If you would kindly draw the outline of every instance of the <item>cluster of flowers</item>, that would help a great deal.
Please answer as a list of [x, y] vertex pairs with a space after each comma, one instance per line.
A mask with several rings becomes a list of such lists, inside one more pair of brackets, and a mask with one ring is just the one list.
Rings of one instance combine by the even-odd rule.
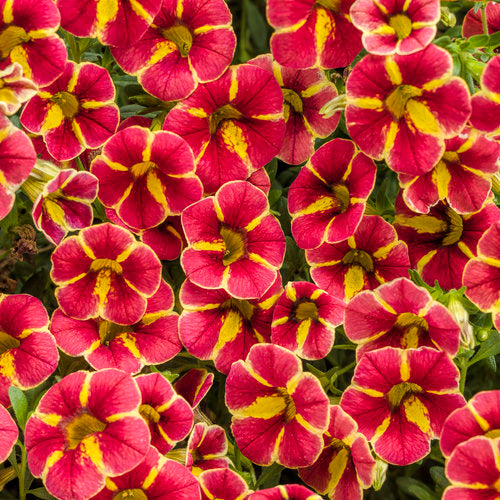
[[[68, 374], [48, 388], [26, 423], [24, 441], [29, 469], [54, 497], [64, 499], [320, 499], [305, 486], [289, 485], [252, 492], [245, 480], [232, 469], [225, 429], [205, 421], [199, 406], [215, 377], [205, 369], [190, 369], [173, 385], [153, 366], [171, 361], [184, 348], [191, 357], [211, 362], [225, 377], [225, 404], [232, 417], [231, 432], [240, 454], [259, 466], [280, 465], [298, 470], [299, 478], [318, 493], [333, 498], [360, 499], [383, 463], [406, 466], [429, 455], [431, 439], [439, 438], [446, 461], [447, 499], [498, 496], [500, 472], [500, 391], [481, 392], [466, 403], [456, 363], [463, 328], [449, 310], [407, 277], [412, 268], [430, 288], [437, 282], [443, 290], [459, 289], [500, 328], [500, 213], [491, 190], [500, 159], [500, 55], [486, 63], [478, 91], [472, 95], [464, 79], [453, 75], [452, 56], [433, 43], [440, 17], [440, 0], [267, 0], [267, 18], [273, 29], [271, 53], [231, 66], [237, 42], [225, 0], [0, 0], [0, 220], [11, 212], [19, 188], [33, 201], [33, 223], [53, 245], [51, 276], [58, 305], [50, 319], [41, 301], [26, 294], [0, 295], [0, 461], [6, 460], [18, 438], [18, 427], [10, 415], [9, 387], [30, 390], [52, 377], [59, 363], [59, 350], [71, 357], [83, 356], [91, 370]], [[98, 38], [120, 67], [169, 110], [162, 124], [139, 116], [121, 121], [114, 81], [105, 66], [68, 59], [65, 42], [55, 33], [61, 27], [72, 36]], [[282, 281], [281, 272], [288, 240], [268, 201], [271, 180], [263, 167], [275, 157], [290, 165], [303, 165], [287, 190], [292, 239], [305, 254], [312, 281]], [[352, 382], [333, 405], [319, 377], [303, 369], [302, 360], [321, 360], [330, 353], [339, 324], [357, 350]], [[374, 212], [368, 201], [377, 181], [377, 162], [385, 161], [400, 183], [393, 225]], [[163, 262], [178, 259], [186, 276], [177, 296], [162, 276]], [[368, 52], [353, 66], [341, 95], [324, 70], [350, 65], [363, 48]], [[326, 139], [336, 131], [343, 111], [348, 138], [333, 138], [315, 150], [315, 138]], [[93, 202], [104, 206], [107, 221], [93, 225]], [[472, 36], [478, 19], [471, 10], [464, 24], [464, 35]], [[20, 110], [22, 130], [7, 119]], [[494, 23], [499, 4], [489, 4], [487, 12]]]

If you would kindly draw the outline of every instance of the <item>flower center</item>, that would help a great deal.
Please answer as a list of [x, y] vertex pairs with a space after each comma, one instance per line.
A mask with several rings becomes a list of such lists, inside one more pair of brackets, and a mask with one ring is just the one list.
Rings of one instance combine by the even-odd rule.
[[159, 413], [151, 406], [147, 404], [141, 404], [139, 408], [139, 412], [142, 417], [149, 423], [152, 423], [157, 424], [160, 420], [161, 417]]
[[389, 24], [394, 30], [399, 40], [403, 39], [408, 37], [412, 31], [412, 23], [410, 18], [405, 14], [399, 13], [394, 15], [389, 18]]
[[22, 27], [12, 25], [5, 28], [0, 34], [0, 53], [2, 58], [6, 58], [15, 47], [31, 40], [31, 38]]
[[181, 24], [177, 24], [161, 31], [163, 37], [168, 40], [176, 44], [179, 50], [182, 57], [186, 57], [189, 53], [192, 46], [193, 41], [193, 37], [189, 29], [185, 26]]
[[316, 6], [320, 6], [333, 12], [339, 12], [340, 8], [341, 0], [316, 0], [315, 4]]
[[113, 273], [120, 274], [123, 272], [122, 267], [119, 263], [114, 260], [108, 259], [95, 259], [91, 264], [90, 268], [90, 272], [94, 272], [109, 271]]
[[242, 233], [228, 228], [224, 226], [220, 228], [220, 233], [223, 239], [226, 249], [224, 253], [223, 262], [224, 265], [227, 266], [235, 262], [245, 255], [245, 241], [244, 237]]
[[135, 489], [131, 489], [123, 490], [119, 492], [114, 495], [112, 500], [147, 500], [148, 498], [145, 492], [141, 489], [133, 488]]
[[428, 324], [425, 319], [410, 312], [404, 312], [406, 313], [399, 314], [394, 326], [398, 329], [402, 331], [401, 344], [402, 348], [417, 348], [418, 346], [420, 336], [425, 335], [428, 331]]
[[447, 219], [447, 228], [446, 233], [442, 241], [442, 246], [448, 246], [457, 243], [461, 239], [463, 231], [463, 218], [452, 209], [448, 207], [445, 212]]
[[500, 429], [493, 429], [489, 431], [488, 430], [485, 434], [484, 433], [485, 437], [492, 439], [499, 438], [500, 436]]
[[283, 88], [282, 90], [283, 96], [285, 103], [289, 105], [296, 113], [303, 114], [303, 103], [301, 98], [294, 90]]
[[460, 158], [458, 153], [455, 151], [447, 151], [443, 154], [442, 159], [443, 161], [450, 164], [461, 164]]
[[156, 164], [153, 162], [149, 161], [145, 161], [133, 165], [130, 170], [131, 174], [134, 179], [136, 179], [143, 176], [149, 172], [151, 170], [157, 168]]
[[221, 304], [221, 309], [225, 310], [230, 309], [239, 313], [246, 321], [250, 321], [252, 317], [254, 312], [255, 306], [248, 301], [232, 298]]
[[306, 299], [301, 302], [299, 302], [295, 309], [294, 314], [296, 320], [301, 321], [308, 319], [312, 319], [317, 321], [319, 316], [317, 307], [315, 302]]
[[106, 428], [106, 424], [88, 413], [83, 413], [83, 414], [76, 416], [71, 422], [66, 425], [66, 436], [67, 444], [69, 449], [75, 449], [80, 443], [84, 439], [92, 434], [104, 431]]
[[280, 397], [283, 397], [285, 405], [284, 416], [285, 423], [287, 423], [294, 419], [297, 413], [295, 404], [292, 398], [285, 388], [277, 388], [277, 391]]
[[18, 348], [20, 345], [20, 341], [6, 332], [0, 330], [0, 355], [12, 349]]
[[343, 257], [342, 262], [345, 265], [358, 265], [362, 267], [366, 272], [374, 272], [374, 266], [372, 257], [366, 252], [362, 250], [358, 249], [352, 249]]
[[133, 326], [129, 325], [119, 325], [109, 321], [101, 320], [98, 328], [100, 340], [102, 345], [108, 346], [111, 341], [120, 334], [133, 331]]
[[385, 101], [385, 106], [395, 119], [399, 120], [405, 113], [407, 102], [413, 98], [422, 95], [422, 90], [410, 85], [400, 85], [394, 88]]
[[79, 102], [76, 96], [66, 91], [62, 91], [57, 93], [52, 96], [51, 101], [59, 106], [65, 118], [71, 119], [78, 113], [79, 107]]
[[403, 382], [392, 387], [386, 395], [386, 397], [392, 410], [394, 411], [400, 407], [403, 400], [409, 398], [411, 395], [421, 393], [423, 392], [420, 386], [416, 384], [408, 382]]
[[337, 201], [339, 205], [339, 213], [345, 212], [349, 206], [350, 198], [350, 194], [348, 189], [345, 185], [341, 184], [334, 184], [331, 188], [333, 195]]
[[240, 119], [243, 115], [229, 104], [226, 104], [218, 109], [210, 115], [209, 124], [209, 131], [211, 135], [215, 134], [218, 128], [220, 123], [224, 120], [231, 119]]

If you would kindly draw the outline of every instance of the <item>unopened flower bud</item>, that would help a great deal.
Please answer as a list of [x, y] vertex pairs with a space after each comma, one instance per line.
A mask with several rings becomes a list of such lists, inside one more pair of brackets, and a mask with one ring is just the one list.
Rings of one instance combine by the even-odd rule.
[[460, 327], [460, 345], [466, 349], [473, 349], [475, 344], [474, 334], [472, 326], [469, 321], [469, 315], [467, 311], [464, 307], [461, 300], [456, 295], [452, 295], [449, 301], [448, 308], [453, 317]]
[[388, 463], [384, 461], [377, 457], [374, 474], [374, 479], [372, 485], [374, 490], [377, 491], [381, 488], [384, 483], [386, 479], [386, 475], [388, 467]]

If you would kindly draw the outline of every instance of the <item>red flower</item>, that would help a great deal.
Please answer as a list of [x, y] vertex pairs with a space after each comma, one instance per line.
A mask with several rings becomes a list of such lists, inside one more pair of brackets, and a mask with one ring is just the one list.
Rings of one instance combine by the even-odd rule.
[[241, 476], [228, 468], [214, 469], [203, 471], [198, 477], [202, 495], [202, 500], [210, 500], [214, 499], [227, 500], [240, 500], [247, 497], [249, 491], [248, 486]]
[[186, 457], [186, 466], [192, 470], [193, 474], [197, 475], [206, 470], [221, 468], [228, 468], [231, 460], [226, 456], [228, 448], [226, 433], [222, 427], [215, 425], [208, 426], [204, 423], [197, 423], [194, 427], [188, 441]]
[[214, 374], [204, 369], [192, 369], [187, 372], [174, 383], [174, 388], [176, 392], [186, 400], [193, 409], [197, 407], [201, 401], [205, 396], [212, 386], [214, 378]]
[[18, 438], [19, 432], [18, 427], [6, 409], [0, 404], [0, 463], [4, 462], [9, 456]]
[[310, 490], [302, 485], [292, 484], [285, 485], [282, 485], [267, 489], [260, 490], [252, 493], [245, 500], [317, 500], [321, 500], [320, 496], [315, 494]]
[[16, 62], [0, 70], [0, 112], [10, 116], [16, 113], [20, 108], [22, 104], [27, 101], [37, 93], [38, 87], [29, 79], [23, 76], [23, 70], [19, 63]]

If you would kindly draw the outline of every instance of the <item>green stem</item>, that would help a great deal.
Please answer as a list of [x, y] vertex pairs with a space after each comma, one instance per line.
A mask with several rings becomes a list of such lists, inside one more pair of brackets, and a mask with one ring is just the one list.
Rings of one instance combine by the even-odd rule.
[[464, 358], [461, 358], [459, 362], [460, 364], [460, 374], [459, 389], [462, 394], [464, 393], [466, 378], [468, 367], [468, 360]]
[[76, 163], [79, 171], [85, 171], [85, 169], [81, 160], [80, 157], [76, 157], [75, 160]]
[[25, 481], [25, 477], [27, 461], [27, 455], [26, 450], [23, 444], [19, 442], [19, 445], [21, 449], [21, 462], [18, 475], [19, 483], [19, 500], [26, 500]]
[[488, 25], [487, 21], [486, 12], [486, 6], [484, 5], [480, 7], [481, 13], [481, 17], [483, 33], [486, 35], [489, 35]]
[[68, 37], [67, 38], [72, 57], [74, 61], [74, 62], [79, 63], [81, 62], [81, 55], [79, 46], [78, 42], [74, 36], [68, 33]]

